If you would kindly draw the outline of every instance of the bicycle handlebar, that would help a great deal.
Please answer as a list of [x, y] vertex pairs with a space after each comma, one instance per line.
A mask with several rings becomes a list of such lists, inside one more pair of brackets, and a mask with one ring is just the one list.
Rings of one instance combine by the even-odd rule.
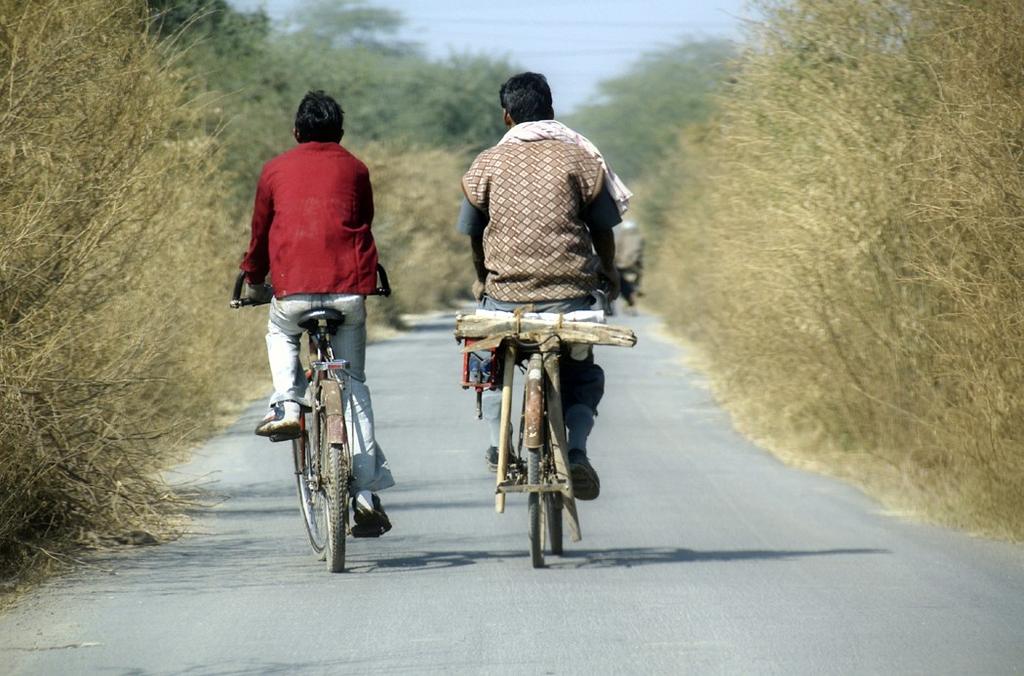
[[592, 294], [596, 302], [607, 316], [614, 316], [614, 309], [609, 297], [607, 290], [603, 288], [599, 289], [595, 289]]
[[245, 286], [245, 271], [240, 271], [236, 277], [230, 302], [231, 309], [238, 309], [242, 307], [260, 305], [268, 303], [270, 301], [260, 302], [254, 301], [253, 299], [241, 297], [243, 287]]
[[[245, 271], [240, 271], [234, 283], [230, 304], [231, 309], [238, 309], [242, 307], [256, 306], [270, 303], [268, 301], [258, 301], [248, 298], [242, 298], [242, 291], [245, 285]], [[373, 295], [379, 295], [385, 297], [390, 297], [392, 290], [386, 270], [382, 265], [378, 264], [377, 269], [378, 284]]]
[[382, 265], [378, 263], [377, 267], [378, 285], [375, 291], [375, 295], [379, 295], [385, 297], [390, 297], [392, 291], [386, 271]]

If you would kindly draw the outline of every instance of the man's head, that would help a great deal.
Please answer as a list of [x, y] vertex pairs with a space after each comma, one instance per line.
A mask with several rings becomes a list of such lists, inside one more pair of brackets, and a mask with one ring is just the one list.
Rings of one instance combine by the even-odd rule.
[[527, 122], [553, 119], [554, 115], [550, 88], [544, 75], [531, 72], [525, 72], [510, 77], [501, 87], [499, 95], [501, 105], [505, 113], [506, 123], [517, 124]]
[[299, 143], [312, 142], [340, 142], [343, 135], [343, 128], [344, 112], [336, 101], [321, 90], [308, 92], [300, 103], [296, 115], [294, 126], [294, 136]]

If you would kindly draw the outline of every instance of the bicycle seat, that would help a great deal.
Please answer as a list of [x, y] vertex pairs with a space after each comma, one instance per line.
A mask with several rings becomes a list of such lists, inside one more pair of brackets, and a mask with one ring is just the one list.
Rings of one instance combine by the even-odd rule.
[[335, 333], [338, 327], [343, 323], [345, 318], [343, 313], [337, 310], [326, 308], [309, 310], [301, 315], [297, 323], [301, 328], [308, 332], [314, 332], [318, 327], [321, 321], [325, 323], [328, 329], [329, 333]]

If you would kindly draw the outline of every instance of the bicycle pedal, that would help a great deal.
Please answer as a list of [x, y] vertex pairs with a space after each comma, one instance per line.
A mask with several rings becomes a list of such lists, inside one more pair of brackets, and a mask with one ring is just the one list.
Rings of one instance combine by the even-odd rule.
[[290, 441], [299, 438], [301, 433], [290, 434], [289, 432], [284, 434], [273, 434], [268, 437], [271, 442], [277, 442]]

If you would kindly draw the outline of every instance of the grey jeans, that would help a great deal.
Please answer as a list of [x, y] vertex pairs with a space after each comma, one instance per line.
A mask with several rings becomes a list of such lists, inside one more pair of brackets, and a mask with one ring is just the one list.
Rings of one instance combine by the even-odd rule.
[[[603, 396], [605, 383], [603, 369], [594, 362], [592, 349], [587, 349], [584, 355], [574, 353], [562, 355], [560, 374], [562, 388], [562, 404], [570, 449], [578, 449], [586, 451], [588, 438], [593, 427], [598, 405]], [[585, 298], [533, 303], [514, 303], [498, 301], [485, 296], [480, 304], [481, 309], [511, 312], [523, 305], [532, 305], [535, 312], [567, 313], [579, 310], [590, 310], [594, 299]], [[500, 431], [501, 390], [484, 391], [482, 398], [482, 410], [484, 419], [488, 424], [492, 446], [498, 446]]]
[[365, 297], [359, 295], [341, 294], [296, 294], [271, 301], [266, 341], [274, 388], [270, 403], [292, 400], [308, 406], [307, 383], [299, 360], [300, 344], [303, 331], [296, 323], [302, 314], [312, 309], [331, 308], [344, 313], [345, 320], [331, 340], [335, 358], [348, 360], [350, 364], [345, 411], [346, 422], [353, 459], [353, 489], [379, 491], [395, 485], [385, 454], [375, 439], [374, 421], [370, 391], [365, 381], [366, 323]]

